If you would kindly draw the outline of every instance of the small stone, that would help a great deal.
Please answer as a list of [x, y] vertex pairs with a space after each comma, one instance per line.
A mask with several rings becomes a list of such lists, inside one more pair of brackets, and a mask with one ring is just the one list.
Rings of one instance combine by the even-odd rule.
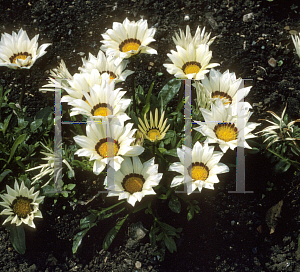
[[77, 55], [83, 56], [86, 54], [84, 52], [80, 52], [76, 54], [79, 54]]
[[285, 26], [284, 29], [288, 31], [290, 30], [290, 27], [289, 26]]
[[234, 8], [233, 7], [229, 7], [231, 8], [228, 8], [228, 12], [229, 11], [233, 12]]
[[270, 58], [268, 61], [268, 63], [271, 67], [275, 68], [273, 67], [276, 67], [277, 62], [274, 58]]
[[291, 30], [290, 29], [289, 34], [294, 35], [298, 35], [298, 32], [295, 30]]
[[260, 77], [256, 78], [261, 81], [264, 79]]
[[270, 98], [266, 98], [265, 100], [264, 98], [264, 104], [269, 104], [271, 99]]
[[62, 58], [59, 56], [57, 56], [57, 60], [60, 60]]
[[245, 22], [249, 22], [253, 20], [254, 18], [254, 14], [252, 13], [247, 13], [249, 14], [245, 14], [243, 17], [243, 21]]
[[234, 227], [235, 222], [233, 219], [231, 222], [232, 227], [233, 225]]
[[142, 265], [141, 262], [137, 261], [136, 260], [135, 267], [138, 269], [140, 269]]
[[184, 17], [184, 21], [189, 21], [190, 19], [189, 15], [185, 15]]
[[154, 63], [152, 62], [149, 63], [150, 66], [154, 66]]

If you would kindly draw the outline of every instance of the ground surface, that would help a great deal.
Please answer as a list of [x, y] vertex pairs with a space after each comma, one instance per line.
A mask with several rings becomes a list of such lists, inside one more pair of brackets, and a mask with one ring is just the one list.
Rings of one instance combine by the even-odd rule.
[[[32, 37], [40, 33], [39, 43], [51, 42], [48, 53], [36, 62], [26, 80], [26, 91], [24, 103], [32, 115], [40, 108], [53, 104], [53, 95], [38, 93], [38, 88], [45, 84], [49, 71], [57, 66], [59, 60], [63, 59], [73, 75], [82, 64], [79, 52], [97, 54], [102, 34], [116, 21], [121, 22], [127, 17], [131, 20], [147, 19], [149, 25], [158, 28], [152, 45], [158, 52], [157, 56], [144, 56], [141, 63], [136, 67], [136, 79], [146, 90], [154, 79], [156, 93], [171, 77], [162, 65], [167, 62], [167, 55], [174, 46], [172, 40], [175, 31], [189, 23], [193, 33], [198, 25], [203, 26], [215, 36], [220, 35], [210, 47], [213, 52], [212, 62], [219, 62], [221, 71], [228, 69], [244, 79], [252, 79], [252, 89], [246, 100], [253, 105], [254, 112], [251, 121], [265, 117], [268, 109], [280, 114], [287, 101], [289, 114], [293, 119], [300, 118], [300, 75], [299, 60], [290, 36], [290, 30], [300, 31], [299, 6], [296, 1], [242, 1], [238, 0], [164, 1], [139, 0], [125, 1], [67, 1], [53, 0], [35, 1], [1, 1], [0, 8], [0, 33], [16, 31], [21, 27]], [[134, 245], [128, 242], [127, 230], [130, 224], [140, 221], [149, 229], [149, 223], [143, 214], [137, 215], [130, 220], [108, 252], [101, 251], [102, 239], [115, 222], [109, 221], [92, 229], [77, 255], [72, 255], [72, 239], [77, 232], [80, 219], [88, 214], [86, 205], [70, 206], [68, 202], [60, 199], [54, 207], [50, 198], [41, 207], [45, 219], [36, 222], [37, 231], [26, 230], [27, 252], [23, 257], [14, 251], [4, 228], [0, 227], [0, 271], [174, 271], [300, 271], [300, 257], [297, 253], [300, 224], [300, 202], [298, 186], [290, 194], [286, 194], [300, 182], [300, 175], [290, 171], [283, 175], [274, 175], [271, 164], [261, 155], [248, 154], [246, 158], [246, 189], [255, 192], [251, 194], [229, 194], [229, 190], [235, 190], [235, 178], [234, 169], [216, 185], [214, 191], [205, 190], [192, 196], [200, 202], [201, 212], [191, 221], [187, 223], [185, 214], [176, 217], [168, 211], [162, 211], [164, 217], [172, 225], [184, 228], [182, 236], [177, 242], [178, 252], [166, 255], [164, 262], [160, 262], [152, 254], [148, 236]], [[12, 87], [10, 100], [17, 103], [21, 86], [16, 72], [1, 68], [1, 83], [5, 88]], [[270, 236], [265, 220], [267, 210], [284, 198], [284, 202], [279, 222], [275, 232]], [[88, 178], [83, 174], [77, 180], [87, 182], [78, 185], [81, 191], [78, 199], [85, 201], [95, 195], [99, 188], [93, 183], [94, 177]], [[284, 63], [273, 68], [267, 63], [271, 57]], [[92, 209], [102, 204], [103, 200], [99, 197], [89, 204]], [[252, 12], [254, 17], [247, 22], [243, 22], [243, 16]], [[224, 160], [234, 164], [231, 152]], [[157, 77], [156, 72], [162, 72], [163, 76]], [[268, 182], [274, 184], [270, 191]], [[130, 91], [126, 83], [122, 87]]]

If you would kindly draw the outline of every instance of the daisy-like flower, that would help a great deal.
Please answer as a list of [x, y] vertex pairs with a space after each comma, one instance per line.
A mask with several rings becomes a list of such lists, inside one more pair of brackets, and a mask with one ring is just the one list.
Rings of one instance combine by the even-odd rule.
[[292, 38], [297, 54], [299, 57], [300, 59], [300, 32], [298, 35], [294, 35], [294, 37], [292, 34]]
[[189, 44], [193, 44], [195, 48], [201, 44], [206, 44], [209, 46], [212, 44], [216, 37], [213, 38], [209, 40], [211, 33], [209, 33], [205, 32], [205, 26], [202, 31], [201, 33], [201, 28], [198, 26], [194, 37], [192, 37], [189, 25], [187, 25], [186, 28], [186, 35], [183, 33], [185, 32], [180, 29], [179, 32], [180, 30], [180, 37], [175, 31], [175, 37], [172, 37], [173, 41], [174, 41], [175, 45], [178, 45], [185, 49], [187, 49]]
[[90, 53], [89, 54], [89, 58], [87, 61], [86, 58], [82, 58], [83, 66], [84, 67], [79, 67], [78, 69], [83, 72], [90, 73], [93, 69], [97, 69], [100, 73], [100, 74], [107, 73], [110, 75], [110, 80], [115, 80], [116, 84], [117, 83], [121, 81], [125, 81], [127, 77], [128, 76], [134, 73], [133, 71], [129, 70], [125, 70], [127, 63], [126, 61], [122, 61], [118, 66], [114, 65], [114, 59], [111, 57], [106, 58], [105, 54], [100, 50], [99, 51], [97, 57], [97, 58]]
[[[198, 107], [203, 108], [209, 109], [211, 104], [219, 98], [222, 100], [224, 105], [229, 104], [235, 104], [245, 98], [249, 93], [252, 86], [244, 88], [239, 89], [243, 79], [236, 79], [235, 73], [229, 73], [229, 70], [225, 71], [223, 74], [218, 71], [211, 69], [209, 74], [209, 78], [205, 75], [201, 82], [196, 82], [192, 85], [196, 87], [197, 101]], [[249, 103], [246, 102], [249, 108], [252, 106]]]
[[2, 206], [6, 208], [0, 213], [0, 215], [8, 215], [8, 216], [3, 223], [3, 225], [11, 220], [11, 224], [16, 224], [16, 226], [20, 226], [22, 223], [27, 225], [35, 229], [35, 225], [33, 221], [34, 217], [42, 218], [42, 214], [39, 208], [39, 204], [44, 200], [44, 196], [38, 197], [40, 191], [34, 192], [34, 186], [30, 190], [25, 186], [23, 180], [20, 187], [16, 179], [14, 186], [14, 190], [7, 185], [6, 184], [7, 194], [0, 195], [0, 196], [4, 202], [0, 202], [1, 207]]
[[92, 87], [96, 84], [101, 86], [102, 81], [109, 80], [109, 76], [106, 72], [101, 76], [98, 70], [97, 69], [93, 69], [90, 73], [78, 73], [74, 74], [73, 78], [67, 80], [67, 84], [71, 87], [67, 87], [61, 86], [68, 94], [69, 95], [64, 95], [61, 100], [61, 102], [71, 102], [76, 99], [82, 99], [85, 101], [86, 99], [83, 92], [89, 93], [90, 91], [90, 87]]
[[260, 124], [258, 123], [248, 122], [249, 119], [253, 112], [249, 112], [249, 108], [244, 102], [240, 102], [234, 105], [224, 106], [222, 99], [217, 99], [215, 103], [211, 104], [211, 111], [206, 109], [200, 109], [203, 116], [205, 120], [205, 122], [194, 121], [201, 126], [194, 129], [207, 137], [204, 143], [218, 143], [221, 149], [225, 153], [229, 147], [232, 151], [235, 147], [239, 146], [251, 149], [253, 149], [247, 144], [246, 139], [254, 138], [257, 137], [250, 132], [256, 128]]
[[102, 119], [108, 116], [113, 116], [119, 119], [123, 122], [130, 119], [130, 118], [125, 112], [129, 105], [131, 101], [130, 99], [121, 99], [127, 91], [121, 91], [120, 92], [121, 88], [114, 90], [114, 82], [108, 83], [108, 80], [102, 80], [101, 85], [94, 85], [93, 87], [89, 87], [89, 94], [84, 90], [82, 90], [84, 97], [83, 99], [76, 99], [68, 103], [73, 106], [70, 115], [72, 116], [80, 114], [87, 116], [92, 119]]
[[[174, 187], [184, 183], [187, 185], [187, 193], [188, 195], [197, 189], [201, 192], [202, 188], [214, 189], [214, 184], [219, 182], [217, 175], [218, 174], [229, 172], [228, 166], [224, 164], [219, 162], [221, 158], [224, 154], [222, 152], [214, 151], [214, 147], [207, 144], [202, 145], [198, 142], [196, 142], [192, 150], [184, 145], [182, 149], [177, 148], [177, 152], [180, 162], [176, 162], [171, 164], [168, 171], [174, 171], [179, 173], [182, 175], [174, 177], [170, 187]], [[186, 154], [187, 153], [193, 155], [189, 161]], [[188, 148], [190, 152], [186, 152]]]
[[166, 133], [170, 126], [170, 124], [165, 128], [168, 119], [166, 119], [163, 123], [163, 119], [165, 112], [162, 113], [159, 123], [158, 122], [158, 110], [156, 107], [155, 112], [155, 117], [153, 121], [153, 116], [151, 110], [150, 113], [150, 127], [146, 117], [146, 113], [145, 112], [144, 118], [144, 122], [139, 118], [138, 117], [139, 121], [140, 124], [138, 126], [140, 130], [145, 136], [145, 138], [151, 141], [152, 142], [160, 141], [161, 140], [165, 137]]
[[148, 44], [154, 41], [153, 37], [155, 33], [156, 29], [152, 28], [148, 29], [147, 20], [142, 19], [137, 22], [133, 21], [129, 21], [126, 17], [122, 24], [117, 22], [113, 22], [113, 29], [107, 30], [105, 34], [101, 34], [104, 40], [100, 41], [104, 44], [99, 48], [105, 52], [107, 56], [111, 56], [115, 59], [114, 63], [117, 67], [123, 59], [128, 58], [139, 53], [157, 54], [156, 50], [148, 46]]
[[74, 153], [79, 156], [83, 156], [90, 157], [90, 161], [94, 160], [93, 172], [98, 175], [102, 172], [107, 164], [108, 164], [117, 171], [119, 170], [122, 162], [124, 159], [120, 156], [139, 156], [144, 150], [144, 148], [140, 146], [131, 146], [131, 143], [136, 139], [132, 137], [137, 129], [131, 130], [133, 125], [132, 123], [128, 123], [124, 128], [124, 123], [115, 118], [107, 123], [101, 122], [88, 122], [86, 129], [87, 136], [75, 136], [74, 139], [77, 144], [83, 148], [78, 150]]
[[47, 53], [45, 49], [52, 44], [48, 43], [41, 45], [38, 49], [38, 42], [37, 42], [39, 35], [36, 35], [31, 41], [28, 37], [27, 33], [21, 28], [17, 34], [13, 30], [12, 35], [5, 33], [1, 35], [0, 48], [0, 66], [5, 66], [12, 69], [30, 69], [36, 60], [40, 57]]
[[[122, 163], [120, 170], [115, 172], [111, 179], [114, 180], [113, 184], [108, 184], [106, 188], [109, 190], [107, 197], [115, 196], [119, 196], [118, 200], [125, 199], [133, 206], [135, 205], [136, 201], [140, 202], [143, 197], [147, 195], [154, 195], [156, 194], [153, 188], [158, 185], [161, 179], [163, 174], [158, 172], [158, 164], [154, 164], [154, 158], [147, 161], [142, 164], [139, 158], [135, 157], [130, 158], [126, 157]], [[103, 184], [107, 185], [107, 176]]]
[[69, 80], [73, 78], [73, 77], [69, 72], [64, 61], [62, 59], [60, 65], [52, 70], [50, 70], [50, 75], [52, 76], [48, 78], [48, 84], [41, 86], [43, 87], [38, 90], [44, 92], [48, 91], [55, 91], [55, 88], [66, 88], [70, 87], [67, 80], [69, 79]]
[[187, 46], [187, 50], [178, 45], [176, 47], [178, 51], [171, 50], [171, 54], [167, 54], [173, 63], [174, 64], [163, 64], [164, 67], [166, 67], [168, 72], [173, 75], [177, 78], [184, 79], [193, 79], [198, 80], [203, 79], [205, 74], [209, 72], [208, 68], [209, 69], [220, 65], [217, 63], [209, 63], [212, 57], [212, 51], [209, 51], [209, 46], [206, 44], [200, 44], [197, 48], [191, 43]]
[[[295, 140], [300, 140], [300, 139], [292, 137], [292, 134], [294, 130], [294, 125], [296, 122], [300, 122], [300, 118], [294, 121], [292, 121], [287, 124], [284, 121], [284, 115], [287, 107], [287, 103], [282, 113], [281, 118], [271, 111], [266, 111], [276, 118], [275, 122], [265, 119], [258, 119], [261, 120], [266, 121], [272, 124], [272, 126], [269, 126], [262, 130], [256, 133], [257, 134], [261, 134], [267, 138], [263, 141], [265, 142], [269, 141], [269, 142], [266, 148], [267, 148], [276, 142], [281, 141], [293, 141], [295, 145]], [[279, 130], [280, 131], [275, 131], [275, 130]]]
[[[44, 164], [40, 164], [39, 166], [31, 168], [25, 171], [30, 171], [34, 170], [39, 169], [41, 168], [40, 173], [33, 177], [32, 181], [32, 185], [33, 184], [37, 183], [37, 181], [42, 179], [45, 176], [49, 175], [50, 177], [50, 179], [40, 188], [42, 188], [49, 184], [50, 182], [54, 177], [54, 171], [55, 155], [54, 151], [50, 148], [49, 148], [42, 143], [41, 144], [45, 150], [46, 149], [49, 152], [41, 152], [43, 151], [39, 152], [47, 157], [41, 159], [46, 161], [48, 162]], [[68, 168], [71, 172], [74, 177], [75, 175], [75, 174], [73, 170], [69, 164], [66, 160], [67, 159], [63, 159], [62, 161]]]

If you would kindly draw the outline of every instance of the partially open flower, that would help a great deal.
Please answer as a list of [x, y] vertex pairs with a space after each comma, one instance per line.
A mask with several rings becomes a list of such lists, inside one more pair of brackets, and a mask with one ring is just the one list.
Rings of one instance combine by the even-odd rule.
[[292, 38], [297, 54], [299, 57], [300, 59], [300, 32], [298, 35], [294, 35], [294, 37], [292, 34]]
[[[229, 172], [229, 168], [224, 164], [219, 162], [221, 158], [224, 154], [222, 152], [214, 151], [214, 147], [207, 144], [202, 145], [198, 142], [196, 142], [192, 150], [186, 152], [189, 148], [185, 146], [181, 149], [177, 147], [177, 152], [180, 162], [176, 162], [171, 164], [168, 171], [174, 171], [180, 173], [181, 175], [176, 177], [172, 180], [171, 187], [174, 187], [184, 183], [187, 185], [187, 194], [189, 195], [198, 188], [201, 193], [202, 188], [214, 189], [214, 184], [219, 182], [217, 175], [218, 174]], [[188, 158], [187, 154], [191, 154], [191, 158]]]
[[30, 69], [36, 60], [40, 57], [47, 53], [45, 49], [52, 44], [48, 43], [41, 45], [38, 49], [38, 42], [37, 42], [39, 35], [36, 35], [31, 41], [28, 37], [27, 33], [21, 28], [18, 33], [12, 32], [12, 35], [5, 33], [1, 35], [0, 48], [0, 66], [5, 66], [12, 69], [19, 69], [17, 68], [26, 69]]
[[154, 41], [153, 37], [155, 33], [156, 29], [152, 28], [148, 29], [147, 20], [142, 19], [137, 22], [133, 21], [130, 21], [126, 18], [123, 22], [123, 24], [116, 22], [113, 23], [113, 29], [107, 30], [105, 34], [101, 34], [104, 40], [100, 41], [105, 45], [102, 45], [100, 49], [106, 52], [106, 56], [113, 56], [115, 59], [114, 64], [118, 66], [124, 58], [128, 58], [139, 53], [157, 54], [156, 50], [148, 46], [148, 44]]
[[120, 170], [116, 171], [111, 178], [114, 182], [111, 184], [107, 184], [107, 176], [105, 179], [104, 183], [109, 191], [108, 193], [108, 197], [115, 196], [119, 196], [118, 200], [125, 199], [133, 206], [135, 205], [136, 201], [141, 201], [142, 198], [147, 195], [152, 195], [156, 194], [153, 188], [158, 185], [162, 177], [162, 173], [158, 173], [158, 164], [154, 164], [154, 158], [147, 161], [142, 164], [138, 157], [131, 157], [133, 158], [126, 157], [122, 163]]
[[114, 65], [114, 59], [111, 57], [106, 58], [105, 54], [100, 50], [99, 51], [97, 57], [97, 58], [90, 53], [89, 54], [89, 59], [82, 58], [83, 66], [84, 67], [79, 67], [79, 70], [83, 72], [89, 73], [94, 69], [96, 69], [101, 73], [99, 74], [108, 73], [110, 77], [110, 80], [115, 80], [116, 83], [121, 81], [125, 81], [127, 77], [128, 76], [134, 73], [134, 72], [129, 70], [125, 70], [127, 64], [126, 61], [121, 62], [118, 66]]
[[16, 179], [14, 186], [14, 190], [7, 185], [6, 184], [7, 194], [0, 195], [4, 202], [0, 202], [1, 207], [2, 206], [6, 208], [0, 213], [0, 215], [9, 215], [3, 223], [3, 225], [11, 220], [11, 224], [15, 224], [19, 226], [23, 223], [35, 229], [35, 225], [33, 221], [34, 217], [42, 218], [42, 214], [39, 208], [39, 204], [44, 200], [44, 196], [38, 197], [40, 191], [34, 192], [34, 186], [30, 190], [25, 186], [23, 180], [20, 187]]
[[201, 33], [201, 28], [198, 26], [194, 36], [193, 38], [191, 34], [189, 25], [187, 25], [186, 28], [186, 35], [180, 28], [180, 36], [176, 33], [175, 32], [175, 37], [172, 37], [173, 41], [174, 41], [175, 45], [178, 45], [185, 49], [187, 49], [189, 44], [193, 44], [196, 49], [200, 44], [207, 44], [208, 46], [213, 43], [216, 37], [213, 38], [209, 40], [211, 33], [209, 33], [205, 32], [205, 26], [203, 29]]
[[145, 135], [146, 139], [150, 140], [151, 142], [155, 142], [161, 140], [165, 137], [166, 133], [170, 126], [169, 124], [165, 129], [165, 127], [168, 119], [166, 119], [163, 123], [163, 119], [165, 112], [162, 113], [159, 123], [158, 122], [158, 110], [156, 107], [155, 112], [155, 117], [153, 121], [153, 116], [151, 110], [150, 113], [150, 127], [146, 117], [146, 113], [145, 112], [144, 118], [144, 122], [139, 118], [138, 117], [139, 121], [140, 124], [138, 126], [142, 133]]
[[[44, 149], [45, 149], [49, 152], [41, 152], [43, 151], [39, 152], [47, 157], [41, 159], [46, 161], [48, 162], [44, 164], [40, 164], [39, 166], [31, 168], [25, 171], [30, 171], [34, 170], [39, 169], [41, 168], [40, 173], [33, 177], [32, 184], [35, 184], [45, 176], [49, 175], [50, 179], [40, 187], [42, 188], [49, 184], [54, 177], [54, 169], [55, 159], [55, 155], [54, 151], [50, 148], [41, 143]], [[74, 177], [75, 175], [75, 174], [69, 163], [68, 163], [66, 159], [61, 160], [68, 168], [71, 172]]]
[[209, 51], [209, 46], [206, 44], [201, 44], [196, 48], [191, 42], [186, 49], [178, 45], [176, 47], [178, 51], [171, 50], [171, 54], [167, 54], [173, 63], [174, 64], [163, 64], [164, 67], [166, 67], [168, 72], [173, 75], [177, 78], [182, 79], [193, 79], [198, 80], [203, 79], [205, 74], [209, 72], [208, 68], [209, 69], [220, 65], [217, 63], [209, 63], [212, 57], [212, 51]]

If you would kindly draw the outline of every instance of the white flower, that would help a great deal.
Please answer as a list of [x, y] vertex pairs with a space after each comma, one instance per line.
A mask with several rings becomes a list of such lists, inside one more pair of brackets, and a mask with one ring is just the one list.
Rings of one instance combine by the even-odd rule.
[[[54, 151], [50, 148], [49, 148], [42, 143], [41, 144], [48, 152], [41, 152], [43, 151], [39, 152], [47, 157], [41, 159], [46, 161], [48, 162], [44, 164], [40, 164], [39, 166], [31, 168], [25, 171], [30, 171], [41, 168], [40, 173], [33, 177], [32, 184], [34, 184], [43, 177], [49, 174], [50, 178], [41, 188], [42, 188], [49, 184], [50, 182], [54, 177], [54, 171], [55, 155]], [[64, 158], [62, 161], [68, 168], [71, 172], [74, 177], [75, 175], [75, 174], [73, 170], [69, 164]]]
[[[140, 201], [146, 195], [152, 195], [156, 194], [153, 188], [158, 185], [162, 177], [162, 173], [158, 173], [158, 164], [154, 164], [154, 158], [147, 161], [142, 164], [138, 157], [132, 157], [132, 159], [127, 157], [122, 163], [120, 170], [115, 172], [111, 179], [114, 180], [113, 184], [108, 184], [107, 189], [109, 190], [108, 197], [115, 196], [119, 196], [118, 200], [125, 199], [133, 206], [135, 205], [136, 201]], [[106, 186], [107, 182], [107, 178], [106, 176], [104, 183]]]
[[212, 51], [209, 51], [209, 46], [206, 44], [201, 44], [196, 48], [191, 42], [186, 49], [185, 49], [180, 46], [176, 45], [177, 51], [171, 50], [171, 54], [167, 54], [173, 63], [174, 64], [163, 64], [163, 66], [167, 68], [167, 70], [170, 74], [174, 74], [175, 78], [186, 79], [192, 79], [199, 80], [204, 78], [204, 75], [210, 71], [206, 69], [218, 66], [220, 65], [217, 63], [209, 63], [212, 57]]
[[64, 61], [62, 59], [60, 65], [52, 70], [50, 70], [50, 75], [52, 76], [48, 78], [48, 84], [41, 86], [43, 87], [38, 90], [44, 92], [48, 91], [55, 91], [56, 88], [66, 88], [70, 87], [67, 80], [69, 80], [73, 78], [73, 77], [69, 72]]
[[[201, 193], [202, 188], [214, 189], [214, 184], [219, 182], [217, 175], [218, 174], [229, 172], [229, 168], [224, 164], [219, 162], [221, 158], [224, 154], [222, 152], [214, 151], [214, 147], [207, 144], [202, 145], [198, 142], [196, 142], [192, 150], [189, 147], [183, 146], [183, 149], [177, 148], [177, 152], [180, 162], [176, 162], [171, 164], [168, 171], [174, 171], [179, 173], [182, 175], [174, 177], [170, 187], [174, 187], [184, 183], [187, 185], [187, 194], [189, 195], [198, 188]], [[191, 158], [189, 159], [187, 154], [191, 154]]]
[[101, 77], [99, 72], [97, 69], [93, 69], [90, 73], [75, 73], [72, 79], [67, 80], [67, 82], [70, 87], [62, 87], [68, 94], [69, 95], [64, 95], [61, 100], [61, 102], [71, 102], [76, 99], [85, 99], [84, 93], [83, 92], [89, 93], [90, 91], [90, 87], [92, 87], [96, 84], [101, 85], [102, 81], [105, 80], [109, 80], [109, 75], [105, 72]]
[[170, 126], [170, 124], [165, 128], [168, 119], [166, 119], [163, 123], [165, 111], [162, 114], [159, 123], [158, 122], [158, 110], [156, 107], [155, 112], [155, 118], [153, 121], [153, 116], [151, 110], [150, 113], [150, 127], [146, 117], [146, 112], [144, 115], [144, 123], [139, 117], [139, 124], [138, 126], [140, 130], [145, 136], [146, 138], [152, 142], [155, 142], [161, 140], [165, 137], [166, 133]]
[[[224, 104], [235, 104], [245, 98], [249, 93], [252, 86], [244, 88], [239, 89], [243, 79], [236, 79], [235, 73], [229, 73], [229, 70], [225, 71], [223, 74], [218, 71], [211, 69], [209, 74], [209, 78], [205, 75], [201, 82], [197, 82], [192, 85], [196, 87], [197, 99], [198, 107], [209, 109], [211, 104], [219, 98], [223, 101]], [[251, 108], [250, 104], [246, 102], [249, 108]]]
[[300, 59], [300, 32], [298, 35], [294, 35], [294, 37], [292, 34], [292, 38], [297, 54], [299, 57]]
[[70, 116], [81, 114], [87, 116], [92, 119], [101, 119], [114, 116], [114, 117], [120, 119], [123, 123], [131, 118], [125, 113], [132, 99], [121, 99], [127, 91], [121, 91], [120, 92], [121, 88], [114, 90], [114, 82], [108, 83], [108, 80], [102, 80], [101, 86], [96, 84], [92, 87], [89, 87], [89, 94], [84, 90], [82, 90], [84, 97], [83, 99], [76, 99], [68, 103], [74, 107], [71, 110]]
[[128, 76], [134, 73], [134, 72], [129, 70], [125, 70], [127, 63], [126, 61], [121, 62], [118, 66], [114, 65], [114, 59], [111, 57], [106, 58], [104, 53], [100, 50], [99, 50], [97, 58], [90, 53], [89, 54], [89, 59], [82, 58], [83, 66], [84, 67], [79, 67], [79, 70], [83, 72], [90, 73], [93, 69], [97, 69], [100, 73], [100, 74], [107, 73], [110, 75], [110, 79], [113, 80], [117, 83], [121, 81], [125, 81], [127, 77]]
[[104, 40], [100, 41], [104, 44], [99, 48], [105, 52], [107, 56], [113, 56], [115, 59], [114, 64], [118, 66], [124, 58], [128, 58], [139, 53], [157, 54], [156, 50], [148, 46], [148, 44], [154, 41], [153, 37], [155, 33], [156, 29], [152, 28], [148, 29], [147, 20], [142, 19], [137, 22], [133, 21], [130, 21], [126, 18], [123, 22], [123, 24], [116, 22], [113, 23], [113, 29], [107, 30], [105, 34], [101, 34]]
[[4, 202], [0, 202], [0, 206], [1, 205], [6, 208], [0, 213], [0, 215], [9, 215], [3, 223], [3, 225], [11, 220], [11, 224], [16, 224], [16, 226], [20, 226], [23, 223], [35, 229], [35, 225], [33, 221], [34, 217], [42, 218], [42, 214], [39, 208], [39, 204], [44, 200], [44, 196], [38, 197], [40, 191], [34, 192], [34, 186], [30, 190], [25, 186], [23, 180], [19, 187], [18, 183], [16, 179], [14, 186], [14, 190], [7, 185], [6, 184], [7, 194], [0, 195], [0, 196]]
[[26, 32], [21, 28], [18, 33], [18, 34], [13, 31], [11, 36], [7, 33], [2, 34], [0, 44], [0, 66], [5, 66], [12, 69], [19, 69], [17, 68], [26, 69], [30, 69], [36, 60], [40, 57], [47, 53], [45, 49], [52, 44], [48, 43], [41, 45], [38, 49], [38, 42], [37, 42], [39, 35], [36, 35], [31, 41], [28, 37]]
[[245, 140], [251, 138], [257, 137], [250, 132], [256, 128], [260, 123], [253, 123], [248, 121], [252, 113], [249, 111], [249, 107], [244, 102], [240, 102], [234, 105], [224, 106], [222, 99], [217, 99], [214, 104], [211, 104], [211, 111], [204, 109], [200, 109], [203, 116], [206, 122], [195, 122], [201, 126], [194, 129], [200, 132], [205, 136], [207, 136], [205, 143], [218, 143], [221, 149], [225, 153], [229, 147], [232, 151], [235, 147], [239, 146], [251, 149]]
[[201, 28], [198, 26], [194, 37], [192, 37], [189, 25], [187, 25], [186, 28], [186, 35], [183, 33], [185, 32], [180, 29], [179, 32], [180, 30], [180, 37], [176, 32], [175, 35], [177, 37], [172, 37], [173, 41], [174, 41], [175, 45], [179, 45], [181, 47], [185, 49], [187, 49], [189, 44], [193, 44], [195, 48], [201, 44], [207, 44], [209, 47], [211, 43], [212, 44], [216, 37], [213, 38], [209, 40], [211, 33], [206, 33], [205, 30], [205, 26], [202, 31], [201, 33]]
[[[274, 125], [270, 126], [269, 126], [260, 131], [255, 134], [259, 134], [260, 133], [267, 138], [263, 141], [265, 142], [269, 141], [269, 142], [266, 148], [270, 146], [274, 143], [280, 141], [288, 141], [288, 140], [292, 141], [299, 140], [298, 138], [293, 138], [291, 134], [293, 133], [294, 125], [296, 122], [300, 122], [300, 118], [294, 121], [292, 121], [287, 124], [284, 121], [284, 115], [287, 107], [287, 103], [282, 113], [281, 118], [271, 111], [266, 111], [269, 113], [274, 116], [277, 120], [274, 122], [270, 121], [266, 119], [260, 119], [268, 122]], [[279, 130], [278, 129], [280, 130], [276, 132], [275, 130]]]
[[120, 167], [123, 158], [120, 156], [139, 156], [144, 150], [144, 148], [140, 146], [131, 146], [131, 143], [136, 139], [132, 137], [136, 130], [136, 129], [131, 130], [133, 125], [131, 122], [124, 127], [124, 123], [119, 121], [118, 119], [113, 119], [108, 123], [103, 121], [95, 122], [93, 120], [87, 124], [86, 129], [87, 136], [75, 136], [74, 138], [75, 142], [83, 148], [76, 151], [75, 154], [79, 156], [83, 156], [90, 157], [90, 161], [95, 160], [93, 168], [93, 172], [98, 175], [102, 172], [107, 164], [108, 164], [117, 171]]

